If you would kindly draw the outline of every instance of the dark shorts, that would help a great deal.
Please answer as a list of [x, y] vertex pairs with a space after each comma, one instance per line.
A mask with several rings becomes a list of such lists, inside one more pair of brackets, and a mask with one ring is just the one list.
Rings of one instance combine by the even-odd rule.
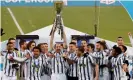
[[68, 76], [68, 80], [78, 80], [78, 77], [72, 77]]

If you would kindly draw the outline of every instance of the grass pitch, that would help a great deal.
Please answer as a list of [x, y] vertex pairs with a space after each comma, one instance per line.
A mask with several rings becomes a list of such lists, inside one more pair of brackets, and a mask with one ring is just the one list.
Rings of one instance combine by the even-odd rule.
[[[130, 18], [126, 11], [123, 7], [119, 6], [111, 6], [109, 7], [100, 7], [99, 16], [99, 20], [98, 35], [99, 37], [113, 41], [116, 41], [116, 39], [119, 35], [120, 36], [124, 37], [125, 42], [129, 44], [129, 40], [127, 34], [128, 32], [132, 32], [133, 34], [133, 23]], [[30, 32], [52, 24], [55, 16], [55, 12], [53, 7], [9, 7], [12, 11], [18, 22], [25, 34]], [[65, 26], [90, 34], [94, 34], [94, 16], [95, 14], [94, 7], [90, 7], [86, 6], [87, 7], [65, 7], [63, 10], [62, 15], [64, 22]], [[20, 34], [20, 33], [12, 19], [7, 9], [7, 7], [3, 7], [1, 8], [2, 22], [2, 27], [4, 30], [4, 31], [6, 34], [2, 36], [2, 41], [5, 40], [6, 40], [10, 37], [15, 37], [15, 35]]]

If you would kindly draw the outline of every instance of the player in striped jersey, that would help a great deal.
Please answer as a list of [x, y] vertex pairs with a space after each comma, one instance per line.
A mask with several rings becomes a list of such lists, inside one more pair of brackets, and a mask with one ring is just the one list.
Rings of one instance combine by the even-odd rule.
[[41, 80], [50, 80], [51, 78], [50, 79], [51, 73], [51, 68], [49, 67], [50, 65], [49, 61], [48, 63], [49, 59], [49, 55], [48, 48], [48, 44], [46, 43], [41, 43], [37, 46], [41, 49], [41, 57], [45, 58], [43, 59], [43, 63], [44, 61], [47, 65], [46, 66], [43, 64], [43, 67], [41, 75]]
[[[19, 57], [21, 58], [25, 58], [25, 55], [29, 54], [31, 56], [33, 55], [31, 54], [30, 53], [28, 49], [27, 51], [27, 44], [25, 40], [20, 40], [19, 45], [20, 45], [20, 49], [18, 53]], [[26, 61], [22, 63], [21, 62], [20, 69], [20, 73], [19, 71], [20, 75], [20, 80], [26, 80], [28, 77], [28, 64], [29, 60]]]
[[77, 61], [76, 48], [76, 43], [72, 42], [69, 44], [69, 57], [67, 57], [71, 60], [68, 60], [68, 61], [70, 65], [69, 64], [68, 74], [68, 80], [78, 80], [78, 71], [77, 67], [78, 67]]
[[112, 51], [112, 55], [113, 57], [111, 59], [112, 64], [113, 72], [114, 75], [113, 80], [127, 80], [126, 74], [128, 62], [123, 61], [122, 57], [121, 56], [122, 51], [121, 50], [119, 47], [115, 46], [114, 46]]
[[19, 64], [16, 62], [22, 62], [26, 60], [27, 60], [27, 55], [26, 58], [22, 59], [23, 58], [18, 58], [18, 53], [17, 55], [16, 51], [14, 51], [13, 43], [9, 42], [8, 41], [7, 46], [8, 51], [4, 54], [5, 58], [5, 63], [4, 67], [5, 65], [4, 74], [6, 75], [3, 76], [3, 80], [17, 80], [16, 73], [19, 67]]
[[121, 56], [123, 60], [127, 60], [128, 54], [127, 56], [126, 50], [127, 52], [127, 47], [123, 45], [120, 45], [119, 48], [120, 48], [122, 52]]
[[61, 44], [57, 43], [56, 43], [54, 47], [56, 49], [54, 51], [56, 52], [52, 53], [54, 56], [51, 60], [51, 64], [52, 70], [51, 80], [66, 80], [66, 75], [67, 63], [63, 57], [61, 51]]
[[52, 71], [51, 80], [66, 80], [66, 65], [67, 65], [65, 60], [62, 55], [63, 55], [62, 51], [63, 53], [63, 50], [61, 50], [67, 46], [66, 37], [66, 35], [64, 31], [66, 30], [63, 30], [63, 38], [64, 41], [63, 44], [62, 48], [60, 43], [56, 43], [53, 47], [54, 33], [56, 32], [52, 31], [50, 42], [50, 50], [53, 55], [54, 53], [54, 56], [56, 56], [51, 59], [51, 63]]
[[[87, 46], [88, 48], [88, 52], [85, 54], [91, 55], [93, 58], [95, 60], [95, 54], [94, 56], [95, 51], [94, 53], [95, 45], [91, 43], [90, 42]], [[99, 70], [96, 69], [99, 69], [99, 65], [97, 64], [96, 63], [94, 68], [93, 69], [94, 74], [93, 72], [95, 78], [96, 75], [99, 75]], [[97, 61], [95, 61], [95, 62], [96, 62]]]
[[88, 55], [84, 54], [84, 49], [82, 48], [78, 48], [77, 52], [78, 60], [78, 72], [79, 80], [98, 80], [98, 76], [97, 72], [94, 78], [94, 73], [93, 75], [94, 71], [93, 67], [97, 67], [95, 69], [96, 71], [94, 72], [98, 71], [98, 67], [94, 65], [96, 65], [96, 64], [94, 60], [91, 55]]
[[[129, 56], [128, 58], [129, 54], [128, 56], [126, 52], [127, 51], [127, 47], [123, 45], [119, 46], [119, 48], [120, 48], [122, 52], [121, 57], [124, 62], [128, 62], [129, 64], [129, 58], [128, 60]], [[129, 71], [129, 70], [126, 71], [126, 75], [128, 79], [129, 80], [130, 76]], [[128, 67], [129, 67], [129, 66], [128, 65]]]
[[16, 70], [14, 66], [13, 68], [13, 64], [16, 63], [13, 59], [12, 61], [11, 55], [12, 57], [16, 57], [18, 55], [14, 52], [16, 51], [12, 51], [14, 50], [13, 43], [9, 43], [11, 42], [7, 43], [7, 52], [3, 54], [4, 53], [2, 53], [4, 56], [5, 57], [4, 64], [4, 71], [3, 80], [17, 80], [16, 74]]
[[43, 58], [43, 62], [42, 60], [43, 63], [41, 75], [41, 80], [51, 80], [51, 72], [52, 74], [51, 67], [51, 63], [49, 62], [50, 56], [50, 55], [43, 54], [39, 55]]
[[108, 58], [107, 53], [103, 50], [106, 50], [104, 48], [105, 46], [103, 42], [99, 41], [96, 43], [96, 50], [97, 50], [94, 54], [96, 58], [95, 57], [96, 61], [96, 62], [99, 66], [99, 80], [109, 80], [109, 75], [108, 62]]
[[30, 60], [30, 69], [29, 67], [30, 71], [30, 75], [27, 80], [41, 80], [41, 74], [43, 67], [44, 62], [43, 64], [44, 59], [43, 61], [43, 59], [45, 58], [41, 57], [40, 52], [41, 54], [41, 51], [39, 47], [34, 47], [33, 50], [33, 56]]

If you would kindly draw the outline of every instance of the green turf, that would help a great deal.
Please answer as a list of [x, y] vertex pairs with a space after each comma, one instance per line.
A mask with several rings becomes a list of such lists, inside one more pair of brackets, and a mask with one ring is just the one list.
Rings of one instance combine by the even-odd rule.
[[1, 11], [1, 27], [4, 29], [5, 35], [2, 36], [1, 39], [4, 40], [8, 39], [10, 37], [14, 37], [17, 35], [15, 34], [20, 34], [19, 30], [16, 28], [16, 26], [13, 21], [9, 13], [6, 8], [3, 8], [2, 6]]
[[[99, 27], [98, 32], [98, 36], [108, 40], [115, 41], [117, 36], [123, 36], [125, 40], [126, 43], [130, 43], [129, 42], [127, 34], [129, 31], [133, 33], [133, 22], [132, 22], [124, 8], [119, 6], [120, 7], [101, 7], [100, 10]], [[26, 33], [36, 30], [45, 26], [52, 24], [55, 16], [55, 12], [53, 7], [10, 7], [15, 16], [23, 31]], [[90, 34], [94, 34], [94, 7], [65, 7], [63, 10], [62, 16], [63, 16], [65, 26]], [[20, 34], [17, 29], [14, 23], [5, 7], [2, 7], [2, 15], [7, 15], [2, 17], [2, 26], [7, 34], [2, 37], [2, 40], [5, 40], [17, 34]], [[7, 24], [6, 25], [6, 21], [7, 19], [9, 23]], [[15, 32], [13, 34], [12, 32], [15, 28]]]

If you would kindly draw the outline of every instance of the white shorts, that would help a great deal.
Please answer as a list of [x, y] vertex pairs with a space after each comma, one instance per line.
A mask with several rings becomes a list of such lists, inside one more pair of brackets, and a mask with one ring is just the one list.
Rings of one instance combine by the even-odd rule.
[[17, 76], [11, 76], [3, 75], [2, 80], [17, 80]]
[[52, 73], [51, 78], [51, 80], [67, 80], [66, 75], [67, 74], [56, 74]]
[[42, 76], [41, 75], [41, 80], [51, 80], [51, 77], [45, 74]]

